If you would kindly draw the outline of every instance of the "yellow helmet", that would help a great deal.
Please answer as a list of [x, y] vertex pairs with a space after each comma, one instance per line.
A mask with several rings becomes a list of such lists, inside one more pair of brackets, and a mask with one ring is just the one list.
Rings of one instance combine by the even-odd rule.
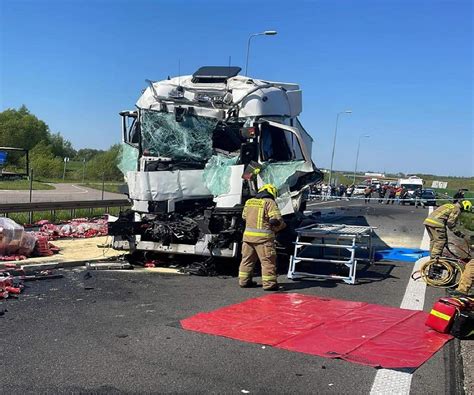
[[277, 188], [272, 184], [264, 184], [258, 191], [259, 193], [265, 191], [269, 193], [275, 198], [277, 197]]
[[472, 202], [471, 202], [468, 200], [464, 200], [460, 202], [462, 203], [461, 204], [464, 211], [471, 211], [472, 209]]

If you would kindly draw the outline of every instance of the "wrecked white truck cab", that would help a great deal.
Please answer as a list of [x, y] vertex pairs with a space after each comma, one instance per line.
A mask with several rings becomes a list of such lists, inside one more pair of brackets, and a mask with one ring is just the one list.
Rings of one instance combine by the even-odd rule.
[[240, 67], [211, 67], [201, 68], [192, 75], [173, 78], [149, 84], [136, 104], [137, 110], [120, 112], [123, 122], [123, 141], [120, 167], [126, 178], [132, 209], [121, 214], [118, 220], [109, 224], [109, 231], [113, 238], [113, 247], [135, 253], [184, 254], [232, 258], [238, 256], [244, 225], [241, 216], [245, 201], [256, 194], [259, 187], [266, 183], [273, 183], [280, 192], [276, 202], [286, 220], [296, 218], [305, 207], [305, 197], [310, 185], [320, 181], [323, 176], [310, 159], [312, 139], [297, 119], [302, 110], [302, 92], [296, 84], [263, 81], [238, 75]]

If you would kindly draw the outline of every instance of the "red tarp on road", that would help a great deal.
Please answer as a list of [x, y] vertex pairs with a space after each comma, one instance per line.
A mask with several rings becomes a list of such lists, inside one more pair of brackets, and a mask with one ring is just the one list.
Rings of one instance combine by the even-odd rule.
[[207, 313], [201, 313], [180, 321], [184, 329], [236, 339], [244, 341], [269, 345], [279, 348], [331, 358], [339, 358], [360, 364], [393, 369], [416, 369], [442, 347], [452, 336], [438, 333], [424, 325], [428, 314], [423, 312], [365, 303], [309, 296], [293, 293], [279, 293], [252, 299]]

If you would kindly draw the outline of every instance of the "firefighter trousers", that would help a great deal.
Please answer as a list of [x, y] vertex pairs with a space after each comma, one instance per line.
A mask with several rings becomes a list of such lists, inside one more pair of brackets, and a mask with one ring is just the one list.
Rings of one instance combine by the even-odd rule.
[[445, 227], [435, 227], [424, 225], [427, 231], [430, 238], [430, 257], [433, 259], [441, 256], [445, 247], [447, 243], [447, 232]]
[[239, 269], [239, 285], [244, 287], [248, 285], [252, 282], [253, 270], [258, 259], [260, 261], [262, 273], [262, 285], [264, 289], [275, 287], [277, 285], [276, 264], [276, 252], [274, 240], [270, 240], [260, 243], [242, 242], [242, 258]]
[[456, 290], [462, 293], [467, 294], [469, 293], [471, 287], [474, 280], [474, 259], [472, 259], [467, 263], [466, 264], [464, 270], [461, 276], [460, 281]]

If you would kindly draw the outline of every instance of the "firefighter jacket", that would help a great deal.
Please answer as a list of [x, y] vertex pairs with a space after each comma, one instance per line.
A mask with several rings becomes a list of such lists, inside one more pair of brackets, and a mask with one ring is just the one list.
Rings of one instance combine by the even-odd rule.
[[[246, 203], [243, 212], [242, 217], [246, 222], [246, 227], [244, 233], [243, 240], [244, 242], [261, 243], [268, 241], [273, 241], [275, 237], [275, 233], [281, 230], [286, 226], [282, 218], [279, 208], [273, 199], [268, 197], [260, 198], [258, 194], [256, 198], [250, 198]], [[276, 220], [280, 223], [275, 226], [270, 225], [270, 220]]]
[[[461, 212], [459, 205], [455, 204], [448, 203], [441, 206], [434, 211], [425, 219], [424, 224], [425, 225], [438, 228], [447, 227], [452, 230], [456, 228], [458, 224], [458, 220]], [[457, 232], [462, 234], [462, 232], [458, 231]]]

